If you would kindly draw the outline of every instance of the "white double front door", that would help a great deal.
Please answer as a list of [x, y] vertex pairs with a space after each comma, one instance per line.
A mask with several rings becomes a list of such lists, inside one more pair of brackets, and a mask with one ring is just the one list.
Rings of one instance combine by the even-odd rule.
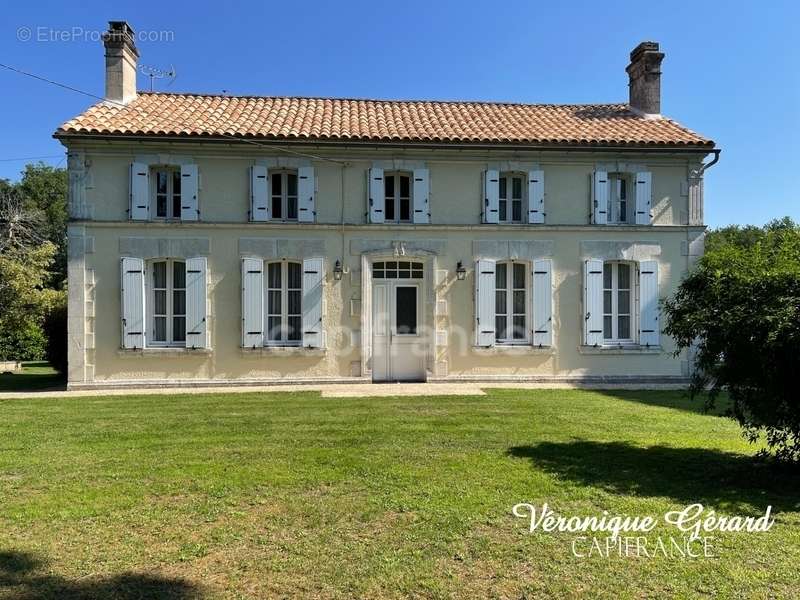
[[[373, 342], [373, 365], [372, 369], [374, 381], [425, 381], [426, 344], [421, 325], [423, 321], [421, 313], [422, 279], [421, 264], [418, 272], [413, 268], [407, 271], [390, 269], [394, 265], [402, 266], [417, 263], [401, 262], [387, 262], [374, 265], [379, 266], [387, 265], [385, 270], [373, 269], [373, 312], [372, 316]], [[405, 276], [408, 272], [408, 278], [394, 279], [395, 275]], [[418, 273], [419, 280], [411, 279]]]

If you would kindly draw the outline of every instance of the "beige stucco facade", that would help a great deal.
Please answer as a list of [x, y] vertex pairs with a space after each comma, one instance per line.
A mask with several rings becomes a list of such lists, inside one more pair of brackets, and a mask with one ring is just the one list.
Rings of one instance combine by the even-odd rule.
[[[424, 262], [421, 323], [426, 346], [425, 375], [428, 381], [465, 379], [583, 381], [619, 378], [640, 381], [680, 380], [688, 375], [688, 358], [673, 355], [673, 342], [662, 334], [659, 347], [595, 347], [584, 345], [583, 268], [585, 259], [658, 261], [658, 297], [668, 297], [703, 250], [701, 152], [528, 151], [366, 146], [260, 146], [249, 144], [66, 140], [70, 154], [69, 294], [70, 386], [138, 385], [276, 382], [371, 381], [370, 348], [371, 260], [399, 258]], [[121, 349], [120, 260], [125, 255], [146, 259], [206, 256], [208, 264], [207, 303], [208, 348], [196, 350], [181, 348]], [[324, 348], [242, 348], [242, 257], [298, 260], [318, 255], [324, 258], [323, 297]], [[552, 261], [552, 346], [476, 347], [474, 263], [480, 258]], [[128, 165], [139, 160], [151, 164], [196, 163], [199, 175], [199, 222], [131, 222], [129, 218]], [[249, 167], [258, 163], [289, 168], [315, 167], [316, 223], [249, 223]], [[367, 171], [376, 165], [389, 169], [428, 168], [430, 175], [430, 224], [380, 225], [367, 223]], [[545, 225], [493, 225], [481, 223], [483, 172], [492, 168], [502, 171], [542, 170], [545, 175]], [[594, 225], [590, 223], [592, 173], [597, 170], [652, 173], [652, 225]], [[338, 259], [345, 270], [341, 280], [335, 280], [331, 270]], [[467, 270], [464, 281], [455, 276], [459, 260]]]

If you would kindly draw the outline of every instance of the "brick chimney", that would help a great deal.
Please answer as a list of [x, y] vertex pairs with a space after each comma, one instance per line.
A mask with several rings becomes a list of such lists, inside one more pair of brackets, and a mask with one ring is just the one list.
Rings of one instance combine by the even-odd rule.
[[630, 63], [626, 69], [629, 76], [629, 104], [632, 109], [647, 116], [660, 116], [661, 111], [660, 90], [661, 64], [665, 53], [659, 52], [659, 43], [646, 41], [639, 44], [630, 54]]
[[103, 34], [105, 50], [105, 98], [110, 101], [126, 104], [135, 99], [137, 95], [136, 85], [137, 65], [139, 54], [134, 42], [135, 34], [126, 21], [110, 21], [108, 31]]

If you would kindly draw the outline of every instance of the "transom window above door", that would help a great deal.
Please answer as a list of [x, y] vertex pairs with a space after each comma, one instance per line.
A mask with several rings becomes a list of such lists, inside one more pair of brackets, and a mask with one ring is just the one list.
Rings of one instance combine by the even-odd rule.
[[373, 279], [423, 279], [423, 264], [419, 262], [407, 261], [388, 261], [386, 262], [377, 262], [373, 264]]
[[499, 187], [499, 202], [498, 207], [499, 213], [498, 218], [501, 223], [519, 223], [523, 222], [523, 213], [525, 181], [525, 175], [518, 173], [501, 173], [498, 183]]
[[298, 179], [297, 172], [293, 170], [280, 170], [278, 171], [270, 171], [270, 184], [271, 218], [277, 220], [285, 220], [294, 221], [298, 220]]
[[181, 169], [165, 167], [154, 168], [152, 173], [154, 182], [155, 217], [166, 219], [181, 219]]
[[384, 176], [385, 204], [385, 221], [401, 223], [412, 221], [412, 174], [403, 172], [385, 172]]

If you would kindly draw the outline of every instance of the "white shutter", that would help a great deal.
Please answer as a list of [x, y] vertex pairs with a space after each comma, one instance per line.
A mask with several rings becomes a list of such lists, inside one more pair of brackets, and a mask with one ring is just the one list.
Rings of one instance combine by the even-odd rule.
[[609, 188], [608, 175], [606, 171], [595, 171], [593, 177], [592, 193], [593, 197], [593, 210], [592, 212], [594, 224], [607, 224], [607, 216], [609, 197]]
[[483, 222], [489, 224], [495, 224], [499, 222], [499, 171], [490, 169], [484, 172], [484, 183], [483, 218]]
[[651, 221], [652, 178], [651, 172], [637, 172], [635, 175], [635, 224], [650, 225]]
[[483, 259], [476, 261], [475, 277], [476, 331], [476, 345], [486, 347], [494, 346], [495, 340], [495, 285], [496, 262], [492, 260]]
[[199, 220], [198, 189], [198, 169], [196, 164], [185, 164], [181, 166], [181, 221], [195, 221]]
[[659, 346], [660, 340], [659, 308], [658, 303], [659, 298], [658, 291], [658, 262], [653, 260], [640, 261], [639, 267], [640, 303], [639, 317], [640, 321], [640, 333], [639, 344], [646, 346]]
[[250, 167], [249, 171], [250, 177], [250, 220], [254, 222], [268, 221], [270, 217], [269, 212], [269, 186], [268, 171], [266, 167], [261, 165], [255, 165]]
[[385, 219], [385, 203], [384, 170], [381, 168], [372, 168], [368, 170], [368, 197], [369, 219], [370, 223], [384, 223]]
[[298, 170], [298, 221], [312, 223], [316, 221], [315, 200], [315, 173], [313, 167], [300, 167]]
[[186, 275], [186, 300], [186, 348], [208, 348], [207, 329], [207, 259], [203, 257], [187, 258], [185, 263]]
[[322, 258], [303, 259], [302, 305], [303, 347], [323, 348], [322, 314], [324, 267]]
[[584, 334], [585, 344], [591, 346], [602, 345], [603, 341], [603, 261], [599, 259], [587, 259], [584, 264]]
[[545, 222], [544, 203], [544, 172], [541, 170], [533, 170], [528, 172], [528, 222], [531, 224], [541, 224]]
[[145, 221], [149, 219], [149, 168], [147, 164], [135, 162], [130, 164], [129, 171], [129, 216], [130, 220]]
[[142, 349], [145, 344], [145, 319], [144, 262], [141, 258], [123, 257], [121, 261], [121, 307], [122, 329], [122, 347], [128, 349]]
[[430, 216], [429, 193], [430, 188], [429, 181], [429, 169], [415, 169], [413, 172], [413, 207], [414, 211], [413, 218], [413, 222], [425, 224], [430, 222]]
[[264, 346], [264, 333], [263, 329], [264, 319], [263, 301], [264, 295], [264, 264], [262, 259], [250, 258], [242, 258], [242, 346], [248, 348]]
[[532, 312], [533, 318], [533, 346], [552, 346], [552, 261], [548, 259], [534, 261], [533, 266], [532, 289], [533, 308]]

